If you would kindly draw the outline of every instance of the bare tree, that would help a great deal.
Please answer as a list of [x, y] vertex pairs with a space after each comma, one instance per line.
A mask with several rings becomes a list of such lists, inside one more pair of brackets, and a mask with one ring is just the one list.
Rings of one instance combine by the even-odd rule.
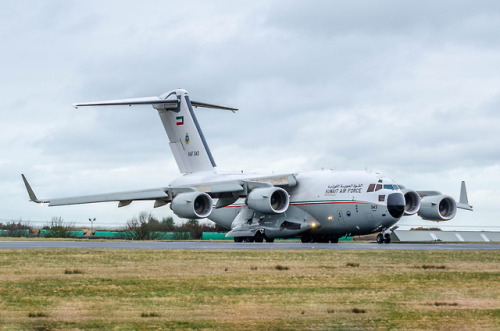
[[53, 238], [72, 238], [76, 237], [73, 226], [65, 223], [61, 217], [53, 217], [48, 225], [43, 227], [44, 233], [44, 237]]
[[123, 236], [127, 239], [138, 240], [154, 240], [158, 238], [157, 228], [159, 223], [152, 215], [144, 212], [141, 212], [137, 218], [135, 217], [128, 221], [127, 222], [126, 230]]

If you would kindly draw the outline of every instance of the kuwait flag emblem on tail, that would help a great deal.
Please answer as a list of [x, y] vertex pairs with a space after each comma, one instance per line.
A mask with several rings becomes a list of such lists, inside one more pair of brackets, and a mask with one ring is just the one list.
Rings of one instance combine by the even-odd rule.
[[176, 125], [183, 125], [184, 123], [184, 116], [180, 116], [176, 117]]

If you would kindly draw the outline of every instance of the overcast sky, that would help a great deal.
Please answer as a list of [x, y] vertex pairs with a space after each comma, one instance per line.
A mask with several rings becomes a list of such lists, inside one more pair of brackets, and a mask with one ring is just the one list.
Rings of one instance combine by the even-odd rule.
[[[137, 203], [118, 209], [114, 203], [49, 208], [30, 203], [20, 175], [25, 173], [39, 198], [50, 198], [165, 186], [179, 175], [157, 112], [149, 106], [74, 109], [71, 104], [75, 102], [158, 95], [176, 88], [186, 88], [194, 100], [240, 108], [238, 113], [206, 109], [195, 110], [219, 169], [282, 173], [297, 172], [326, 168], [381, 171], [399, 183], [417, 190], [438, 190], [458, 199], [461, 179], [466, 181], [474, 213], [459, 210], [456, 218], [444, 225], [455, 227], [500, 227], [496, 208], [500, 200], [500, 1], [254, 1], [245, 3], [230, 1], [4, 1], [0, 3], [0, 141], [0, 220], [26, 220], [41, 226], [57, 215], [69, 222], [88, 223], [88, 217], [97, 218], [96, 226], [104, 224], [121, 225], [141, 211], [153, 212], [158, 218], [173, 215], [168, 207], [153, 210], [151, 202]], [[430, 224], [412, 216], [399, 222], [404, 225]]]

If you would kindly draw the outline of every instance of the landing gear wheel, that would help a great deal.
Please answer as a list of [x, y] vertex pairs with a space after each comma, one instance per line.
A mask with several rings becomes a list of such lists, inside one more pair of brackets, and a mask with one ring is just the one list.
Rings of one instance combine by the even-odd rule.
[[328, 236], [324, 235], [318, 237], [313, 241], [320, 243], [328, 243], [330, 242], [330, 238]]
[[308, 232], [307, 234], [303, 234], [301, 237], [301, 242], [304, 243], [310, 243], [312, 242], [312, 238], [310, 234]]
[[383, 237], [382, 233], [380, 233], [378, 234], [376, 239], [378, 244], [382, 244], [384, 241], [384, 235]]
[[244, 237], [243, 240], [243, 242], [247, 242], [251, 243], [254, 242], [254, 237]]
[[388, 244], [389, 243], [391, 242], [391, 236], [390, 234], [386, 234], [384, 237], [384, 243]]
[[268, 238], [266, 237], [265, 239], [267, 243], [273, 243], [275, 239], [273, 238]]
[[240, 243], [243, 242], [243, 237], [234, 237], [234, 242]]
[[256, 243], [261, 243], [263, 242], [264, 238], [262, 234], [263, 233], [257, 232], [254, 237], [255, 238], [253, 238]]

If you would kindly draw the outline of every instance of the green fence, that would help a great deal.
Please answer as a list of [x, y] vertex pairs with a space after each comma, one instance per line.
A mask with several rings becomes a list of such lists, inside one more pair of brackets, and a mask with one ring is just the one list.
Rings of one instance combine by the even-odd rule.
[[[187, 240], [192, 238], [189, 232], [156, 232], [156, 238], [154, 239], [161, 240]], [[95, 231], [94, 236], [97, 237], [101, 237], [115, 239], [122, 239], [120, 238], [126, 239], [131, 237], [130, 232], [122, 231]]]
[[123, 238], [125, 234], [123, 233], [125, 232], [107, 231], [95, 231], [94, 236], [100, 237], [113, 238], [120, 239], [118, 238]]
[[226, 233], [214, 232], [204, 232], [203, 231], [201, 240], [231, 240], [235, 239], [232, 237], [225, 238]]
[[160, 240], [187, 240], [191, 239], [191, 235], [190, 232], [157, 232], [156, 234], [158, 235], [157, 239]]
[[0, 237], [29, 237], [30, 232], [29, 231], [28, 229], [14, 229], [12, 230], [0, 230]]
[[[73, 237], [83, 237], [84, 234], [83, 231], [79, 230], [72, 230], [70, 231], [66, 231]], [[52, 236], [52, 233], [57, 233], [57, 231], [42, 229], [40, 233], [40, 237]]]

